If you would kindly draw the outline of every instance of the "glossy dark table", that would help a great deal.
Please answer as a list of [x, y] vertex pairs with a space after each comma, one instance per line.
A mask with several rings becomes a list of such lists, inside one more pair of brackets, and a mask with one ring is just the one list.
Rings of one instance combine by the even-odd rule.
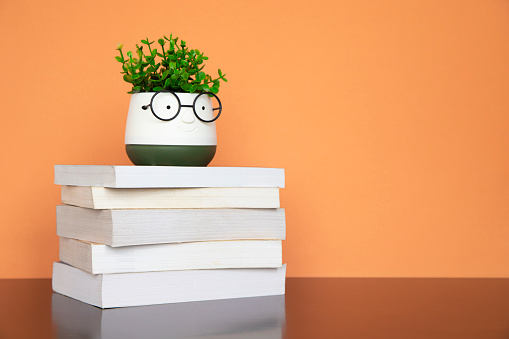
[[444, 279], [348, 278], [288, 278], [285, 296], [252, 298], [102, 310], [52, 292], [50, 279], [18, 280], [0, 280], [0, 338], [212, 338], [216, 339], [251, 338], [397, 338], [509, 338], [509, 279]]

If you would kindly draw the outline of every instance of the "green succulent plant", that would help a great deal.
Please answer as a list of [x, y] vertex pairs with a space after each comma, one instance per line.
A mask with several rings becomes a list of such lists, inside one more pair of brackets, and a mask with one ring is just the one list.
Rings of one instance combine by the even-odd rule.
[[[141, 45], [136, 44], [136, 50], [134, 54], [130, 51], [123, 53], [123, 44], [119, 44], [117, 48], [120, 54], [114, 58], [122, 64], [123, 79], [132, 85], [132, 89], [127, 93], [150, 92], [155, 92], [163, 90], [170, 90], [176, 92], [187, 92], [191, 93], [206, 92], [218, 93], [221, 81], [228, 82], [224, 74], [218, 68], [218, 77], [214, 78], [203, 71], [204, 61], [209, 59], [197, 49], [188, 49], [186, 42], [171, 35], [157, 40], [157, 44], [149, 39], [141, 40]], [[160, 51], [155, 47], [160, 47]]]

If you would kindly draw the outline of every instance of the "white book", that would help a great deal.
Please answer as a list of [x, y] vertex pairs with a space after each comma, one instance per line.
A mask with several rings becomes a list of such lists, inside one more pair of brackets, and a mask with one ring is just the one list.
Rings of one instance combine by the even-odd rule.
[[191, 167], [169, 166], [123, 166], [101, 165], [55, 165], [55, 184], [60, 185], [85, 186], [94, 186], [118, 188], [154, 188], [171, 187], [175, 188], [194, 187], [276, 187], [283, 188], [285, 182], [284, 169], [274, 168], [239, 167]]
[[210, 269], [243, 268], [276, 268], [282, 266], [282, 246], [281, 241], [273, 240], [251, 240], [195, 242], [172, 244], [162, 244], [118, 247], [114, 248], [106, 245], [60, 237], [59, 259], [63, 262], [92, 274], [123, 273], [175, 270]]
[[285, 296], [281, 295], [249, 298], [243, 298], [207, 301], [195, 303], [181, 303], [108, 309], [101, 309], [53, 292], [51, 304], [52, 319], [58, 333], [58, 338], [136, 339], [145, 338], [162, 338], [169, 339], [196, 338], [207, 339], [211, 338], [260, 339], [282, 339], [285, 322]]
[[98, 210], [65, 205], [60, 205], [56, 207], [57, 235], [64, 237], [105, 244], [114, 247], [149, 244], [204, 241], [223, 240], [284, 240], [286, 231], [285, 214], [284, 209], [118, 209]]
[[234, 187], [220, 188], [113, 188], [78, 186], [62, 186], [61, 195], [62, 202], [65, 204], [96, 209], [125, 209], [136, 208], [140, 209], [183, 208], [279, 208], [279, 188], [238, 188]]
[[286, 264], [279, 268], [226, 269], [210, 270], [193, 270], [106, 274], [93, 275], [63, 263], [53, 263], [53, 291], [101, 308], [111, 308], [171, 303], [225, 299], [277, 295], [285, 294], [285, 280]]

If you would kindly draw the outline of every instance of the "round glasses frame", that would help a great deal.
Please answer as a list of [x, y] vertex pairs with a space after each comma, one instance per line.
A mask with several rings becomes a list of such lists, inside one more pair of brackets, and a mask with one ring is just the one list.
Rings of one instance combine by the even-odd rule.
[[[218, 119], [222, 111], [222, 105], [220, 100], [216, 94], [209, 92], [203, 92], [196, 96], [194, 100], [192, 105], [182, 105], [180, 100], [176, 93], [172, 91], [166, 90], [162, 90], [155, 93], [152, 97], [149, 105], [142, 106], [142, 109], [146, 110], [149, 106], [150, 107], [152, 114], [158, 119], [162, 121], [170, 121], [176, 118], [179, 114], [182, 107], [193, 107], [193, 112], [197, 119], [205, 123], [209, 123], [213, 122]], [[161, 93], [171, 93], [177, 100], [178, 104], [178, 108], [177, 112], [173, 117], [165, 119], [158, 116], [155, 112], [153, 108], [153, 102], [155, 97]], [[215, 97], [219, 104], [219, 108], [213, 108], [213, 111], [219, 110], [218, 114], [211, 120], [205, 120], [201, 118], [198, 114], [196, 110], [196, 103], [198, 99], [203, 95], [207, 95]]]

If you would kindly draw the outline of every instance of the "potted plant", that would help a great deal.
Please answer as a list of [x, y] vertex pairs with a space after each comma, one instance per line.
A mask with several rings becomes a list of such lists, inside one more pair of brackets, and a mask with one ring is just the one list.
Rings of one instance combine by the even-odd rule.
[[125, 141], [127, 155], [132, 162], [137, 165], [207, 166], [215, 155], [217, 142], [215, 122], [222, 112], [222, 105], [217, 95], [221, 81], [227, 81], [220, 68], [216, 79], [203, 71], [204, 63], [209, 58], [197, 49], [188, 49], [186, 42], [170, 35], [156, 41], [141, 40], [141, 45], [136, 45], [135, 53], [129, 51], [124, 54], [122, 43], [117, 46], [120, 55], [115, 58], [122, 64], [123, 79], [132, 85], [132, 89], [128, 92], [131, 96], [126, 126]]

